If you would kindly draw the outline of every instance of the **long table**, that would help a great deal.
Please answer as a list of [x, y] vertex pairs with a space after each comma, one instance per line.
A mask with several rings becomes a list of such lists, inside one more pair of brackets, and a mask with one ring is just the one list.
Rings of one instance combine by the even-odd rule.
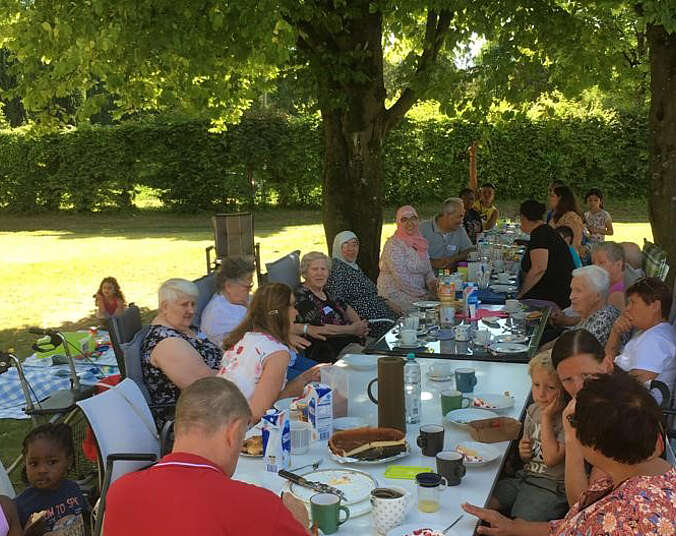
[[[486, 503], [501, 468], [510, 442], [492, 443], [502, 453], [498, 459], [484, 466], [473, 468], [468, 467], [466, 475], [459, 486], [449, 487], [441, 493], [441, 509], [432, 515], [422, 513], [414, 506], [404, 522], [447, 526], [462, 513], [460, 503], [467, 501], [481, 506]], [[514, 406], [499, 413], [521, 420], [530, 394], [530, 382], [526, 364], [478, 361], [451, 361], [451, 368], [475, 368], [478, 382], [475, 388], [476, 393], [502, 393], [509, 390], [514, 399]], [[454, 381], [444, 382], [434, 382], [428, 378], [427, 373], [431, 364], [438, 362], [434, 359], [423, 358], [419, 360], [422, 372], [422, 389], [421, 424], [407, 426], [407, 438], [412, 450], [410, 455], [393, 463], [399, 465], [428, 467], [436, 471], [435, 458], [423, 456], [416, 444], [419, 426], [423, 424], [442, 423], [439, 392], [454, 388]], [[291, 469], [323, 458], [321, 469], [341, 467], [360, 470], [371, 474], [381, 486], [394, 485], [404, 487], [416, 497], [415, 482], [410, 480], [393, 480], [383, 477], [388, 464], [368, 465], [347, 464], [343, 465], [334, 462], [328, 455], [327, 441], [313, 443], [308, 454], [291, 457]], [[377, 376], [377, 370], [363, 371], [352, 370], [341, 359], [335, 366], [346, 367], [349, 384], [349, 397], [348, 416], [358, 416], [364, 418], [369, 425], [377, 426], [377, 408], [366, 395], [366, 387], [369, 381]], [[240, 457], [234, 478], [267, 488], [277, 493], [285, 489], [286, 481], [277, 475], [264, 470], [262, 459]], [[352, 518], [340, 528], [338, 534], [345, 536], [360, 536], [376, 534], [372, 526], [371, 513], [358, 517]], [[472, 441], [468, 432], [449, 423], [444, 423], [445, 432], [444, 449], [453, 449], [459, 441]], [[473, 535], [477, 520], [466, 514], [449, 535], [454, 536]], [[375, 366], [379, 356], [371, 355]]]

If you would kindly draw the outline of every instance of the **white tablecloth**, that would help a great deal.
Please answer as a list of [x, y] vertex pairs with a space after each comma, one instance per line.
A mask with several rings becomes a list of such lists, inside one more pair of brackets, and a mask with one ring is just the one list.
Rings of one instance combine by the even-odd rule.
[[[460, 485], [448, 488], [442, 492], [441, 507], [438, 512], [431, 514], [420, 513], [414, 506], [407, 516], [405, 522], [447, 526], [462, 513], [460, 504], [466, 501], [479, 505], [484, 505], [489, 496], [501, 466], [502, 459], [510, 442], [493, 443], [502, 453], [501, 458], [481, 467], [469, 468]], [[476, 393], [502, 393], [509, 390], [514, 397], [514, 406], [499, 414], [520, 419], [530, 392], [530, 381], [526, 364], [481, 362], [480, 361], [449, 361], [452, 368], [475, 368], [477, 377]], [[320, 469], [340, 467], [362, 470], [376, 478], [380, 486], [394, 485], [403, 487], [416, 495], [415, 481], [386, 479], [383, 475], [388, 464], [368, 465], [339, 465], [329, 458], [326, 442], [315, 442], [307, 455], [292, 456], [291, 469], [324, 458]], [[370, 425], [377, 425], [377, 408], [366, 395], [366, 384], [378, 375], [375, 368], [370, 371], [349, 371], [349, 416], [359, 416], [365, 418]], [[434, 359], [418, 359], [422, 370], [422, 416], [420, 424], [442, 423], [439, 391], [454, 388], [454, 382], [433, 382], [428, 379], [426, 373], [431, 363], [440, 363]], [[234, 478], [264, 487], [278, 493], [284, 488], [286, 481], [275, 474], [264, 472], [262, 459], [240, 457]], [[423, 456], [415, 443], [420, 425], [408, 425], [407, 438], [412, 450], [409, 456], [392, 463], [399, 465], [428, 467], [436, 471], [435, 458]], [[359, 536], [376, 534], [372, 526], [371, 515], [367, 514], [350, 520], [340, 527], [338, 534], [345, 536]], [[453, 449], [458, 442], [473, 440], [468, 432], [450, 424], [445, 424], [444, 449]], [[473, 534], [477, 520], [466, 513], [464, 517], [453, 529], [453, 534], [457, 536]], [[372, 355], [375, 364], [379, 356]], [[341, 360], [337, 366], [346, 366]]]

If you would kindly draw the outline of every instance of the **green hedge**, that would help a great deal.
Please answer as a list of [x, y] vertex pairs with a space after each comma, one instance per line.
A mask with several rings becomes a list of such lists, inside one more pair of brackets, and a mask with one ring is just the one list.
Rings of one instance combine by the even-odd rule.
[[[246, 118], [221, 133], [210, 132], [208, 123], [192, 120], [172, 120], [160, 117], [140, 122], [129, 122], [113, 127], [92, 127], [38, 136], [26, 131], [4, 131], [0, 133], [0, 207], [22, 212], [67, 207], [83, 210], [130, 207], [136, 186], [143, 185], [158, 189], [165, 206], [180, 210], [232, 208], [239, 205], [276, 203], [288, 207], [318, 207], [321, 203], [321, 123], [315, 118]], [[614, 197], [646, 196], [648, 180], [647, 120], [624, 116], [610, 121], [593, 118], [532, 120], [518, 116], [511, 120], [479, 125], [456, 120], [405, 121], [389, 135], [384, 146], [386, 202], [391, 205], [432, 201], [457, 193], [466, 183], [468, 163], [466, 150], [473, 139], [479, 139], [478, 179], [497, 183], [501, 198], [542, 197], [547, 183], [554, 179], [564, 180], [581, 192], [595, 185]]]

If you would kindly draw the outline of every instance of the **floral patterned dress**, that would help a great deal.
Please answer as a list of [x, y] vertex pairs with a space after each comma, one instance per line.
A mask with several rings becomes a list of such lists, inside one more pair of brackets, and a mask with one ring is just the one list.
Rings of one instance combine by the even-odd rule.
[[[326, 285], [326, 291], [340, 300], [351, 306], [361, 318], [370, 320], [387, 318], [394, 321], [398, 316], [387, 304], [384, 298], [378, 295], [377, 287], [362, 270], [353, 268], [343, 261], [334, 258], [332, 263], [331, 272]], [[378, 338], [382, 335], [391, 327], [393, 323], [383, 322], [370, 325], [369, 336]]]
[[672, 468], [662, 475], [652, 476], [638, 476], [627, 479], [614, 490], [612, 479], [602, 479], [594, 482], [562, 520], [550, 522], [550, 535], [558, 536], [671, 536], [676, 534], [676, 469]]
[[[199, 332], [193, 337], [167, 326], [157, 324], [151, 326], [142, 343], [141, 350], [141, 364], [144, 382], [150, 395], [152, 405], [175, 405], [179, 395], [180, 391], [164, 373], [161, 369], [151, 363], [150, 358], [152, 352], [159, 343], [165, 339], [173, 337], [181, 338], [190, 344], [200, 355], [207, 366], [218, 371], [223, 353], [221, 349], [206, 338], [204, 334]], [[168, 408], [151, 408], [157, 424], [160, 429], [167, 419], [173, 418], [174, 407]]]
[[276, 352], [285, 352], [289, 354], [288, 347], [270, 335], [260, 332], [247, 332], [242, 339], [224, 353], [220, 369], [218, 375], [224, 377], [236, 384], [247, 400], [251, 399], [262, 374], [265, 362], [270, 355]]
[[436, 298], [426, 289], [427, 285], [431, 284], [436, 278], [428, 257], [423, 258], [413, 249], [398, 238], [393, 236], [387, 240], [383, 249], [380, 260], [380, 273], [377, 283], [379, 295], [386, 299], [391, 308], [397, 312], [402, 313], [412, 308], [412, 303], [416, 301]]
[[613, 325], [621, 313], [617, 308], [611, 305], [606, 305], [576, 325], [574, 329], [585, 329], [595, 336], [603, 348], [606, 345]]

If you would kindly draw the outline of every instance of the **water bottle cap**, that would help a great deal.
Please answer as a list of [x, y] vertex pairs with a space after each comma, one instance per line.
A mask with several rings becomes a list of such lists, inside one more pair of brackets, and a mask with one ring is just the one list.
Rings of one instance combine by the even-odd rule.
[[414, 352], [413, 354], [412, 352], [407, 354], [407, 359], [415, 359], [415, 357]]

